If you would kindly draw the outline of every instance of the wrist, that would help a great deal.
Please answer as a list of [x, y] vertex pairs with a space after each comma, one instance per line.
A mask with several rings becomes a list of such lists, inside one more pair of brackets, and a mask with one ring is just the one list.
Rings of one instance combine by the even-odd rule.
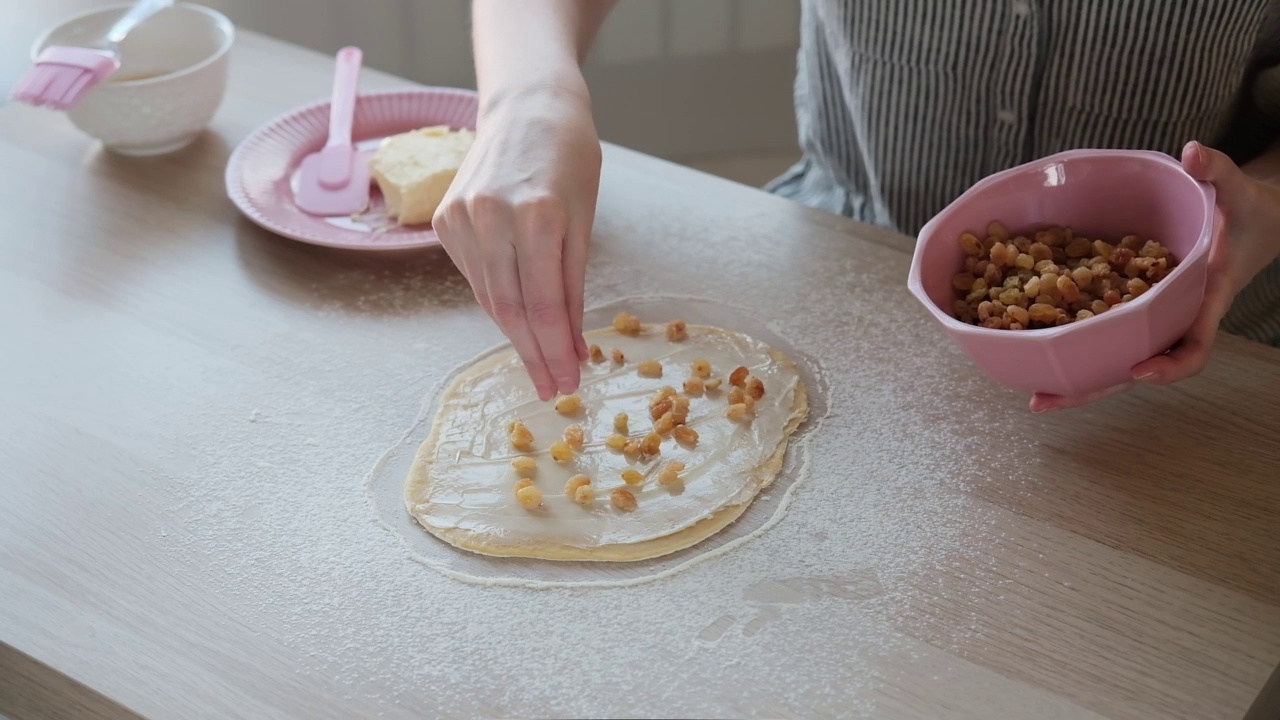
[[576, 108], [589, 113], [591, 109], [590, 96], [584, 79], [580, 71], [575, 67], [570, 70], [547, 73], [537, 77], [527, 76], [508, 82], [480, 83], [479, 95], [478, 124], [488, 118], [512, 108], [530, 108], [548, 104], [564, 108]]

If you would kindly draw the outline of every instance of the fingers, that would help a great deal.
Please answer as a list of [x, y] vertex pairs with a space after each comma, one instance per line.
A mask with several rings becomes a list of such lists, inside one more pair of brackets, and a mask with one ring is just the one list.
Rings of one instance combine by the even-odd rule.
[[1216, 218], [1214, 246], [1211, 250], [1209, 267], [1204, 296], [1197, 316], [1183, 338], [1167, 352], [1144, 361], [1134, 366], [1131, 371], [1134, 379], [1148, 384], [1163, 385], [1175, 383], [1201, 373], [1207, 366], [1219, 324], [1232, 305], [1234, 294], [1224, 274], [1222, 242], [1225, 236], [1221, 216]]
[[1163, 385], [1174, 383], [1196, 375], [1203, 371], [1207, 366], [1219, 323], [1229, 307], [1231, 300], [1229, 291], [1225, 291], [1222, 284], [1206, 288], [1206, 295], [1199, 314], [1182, 340], [1168, 352], [1141, 362], [1132, 369], [1134, 379], [1148, 384]]
[[1029, 405], [1030, 410], [1034, 413], [1040, 413], [1064, 409], [1079, 407], [1127, 390], [1135, 384], [1131, 382], [1118, 385], [1099, 391], [1078, 396], [1064, 396], [1041, 393], [1036, 393], [1032, 398]]
[[[1221, 292], [1207, 292], [1200, 314], [1182, 340], [1167, 353], [1146, 360], [1133, 367], [1131, 372], [1135, 381], [1157, 385], [1166, 385], [1186, 379], [1202, 372], [1208, 364], [1218, 325], [1230, 302], [1230, 297], [1223, 297]], [[1035, 394], [1031, 400], [1029, 409], [1036, 413], [1078, 407], [1129, 389], [1135, 383], [1127, 383], [1081, 396], [1069, 397], [1047, 394]]]
[[1133, 374], [1136, 380], [1147, 384], [1162, 385], [1174, 383], [1196, 375], [1203, 371], [1208, 363], [1211, 346], [1199, 339], [1188, 336], [1167, 354], [1148, 359], [1133, 368]]
[[554, 199], [523, 204], [517, 210], [517, 256], [525, 313], [532, 335], [536, 338], [539, 350], [557, 390], [564, 394], [576, 392], [580, 381], [579, 359], [566, 302], [562, 249], [568, 221], [562, 208]]
[[1225, 232], [1224, 217], [1233, 217], [1242, 204], [1250, 203], [1251, 186], [1248, 179], [1230, 158], [1220, 152], [1192, 140], [1184, 147], [1181, 160], [1187, 173], [1198, 180], [1213, 184], [1217, 192], [1217, 207], [1215, 214], [1214, 242], [1211, 250], [1205, 294], [1199, 313], [1185, 336], [1168, 352], [1146, 360], [1133, 367], [1131, 373], [1135, 380], [1150, 384], [1163, 385], [1178, 382], [1202, 372], [1207, 366], [1219, 323], [1230, 307], [1234, 294], [1226, 277]]
[[580, 196], [574, 206], [576, 210], [571, 217], [564, 255], [564, 271], [568, 309], [575, 345], [580, 357], [584, 362], [588, 357], [590, 351], [583, 335], [585, 296], [585, 275], [598, 195], [602, 154], [602, 148], [598, 142], [593, 142], [583, 162], [591, 170], [585, 173], [589, 186], [584, 194]]
[[472, 273], [470, 277], [477, 299], [508, 338], [529, 374], [539, 397], [545, 401], [555, 396], [556, 385], [542, 356], [537, 339], [528, 324], [523, 290], [517, 266], [518, 254], [515, 246], [516, 228], [512, 214], [505, 203], [490, 197], [477, 197], [468, 200], [459, 210], [459, 214], [465, 214], [471, 230], [467, 243], [468, 249], [463, 255]]
[[432, 226], [450, 259], [468, 281], [478, 303], [492, 319], [493, 313], [484, 278], [483, 263], [479, 257], [473, 230], [467, 214], [451, 203], [442, 204], [432, 220]]
[[1213, 184], [1219, 194], [1218, 203], [1229, 211], [1245, 198], [1248, 193], [1247, 177], [1229, 157], [1220, 151], [1207, 147], [1193, 140], [1184, 146], [1181, 159], [1184, 169], [1195, 179]]
[[563, 268], [566, 302], [572, 338], [579, 360], [584, 361], [588, 358], [588, 347], [583, 336], [583, 324], [585, 288], [585, 277], [591, 221], [587, 220], [585, 229], [581, 223], [575, 225], [572, 221], [564, 247]]
[[526, 307], [517, 266], [517, 254], [514, 246], [495, 243], [486, 250], [484, 273], [486, 291], [491, 304], [493, 318], [509, 339], [528, 372], [540, 399], [549, 400], [555, 396], [556, 384], [541, 353], [538, 340], [530, 327], [526, 314]]
[[[560, 202], [549, 199], [512, 204], [492, 197], [480, 197], [446, 203], [433, 219], [433, 225], [451, 259], [468, 279], [478, 303], [506, 334], [527, 369], [540, 398], [547, 401], [558, 393], [575, 393], [580, 383], [580, 362], [587, 358], [587, 347], [581, 336], [583, 273], [585, 269], [585, 249], [577, 246], [566, 260], [564, 252], [568, 222]], [[574, 275], [566, 290], [565, 267], [574, 269]]]

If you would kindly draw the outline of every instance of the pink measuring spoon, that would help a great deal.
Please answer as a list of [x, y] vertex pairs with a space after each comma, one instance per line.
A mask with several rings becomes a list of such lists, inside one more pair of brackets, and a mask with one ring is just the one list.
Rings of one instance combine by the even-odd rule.
[[355, 47], [345, 47], [338, 52], [329, 119], [329, 138], [323, 149], [304, 158], [299, 168], [294, 195], [297, 206], [311, 215], [348, 215], [365, 210], [369, 204], [370, 174], [366, 161], [355, 149], [352, 142], [352, 128], [359, 74], [362, 61], [362, 51]]

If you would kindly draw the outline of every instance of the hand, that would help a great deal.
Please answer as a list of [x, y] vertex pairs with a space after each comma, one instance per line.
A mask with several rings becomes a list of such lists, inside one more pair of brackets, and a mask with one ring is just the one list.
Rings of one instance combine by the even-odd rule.
[[[1217, 202], [1215, 229], [1209, 256], [1205, 294], [1199, 313], [1185, 336], [1168, 352], [1145, 360], [1132, 368], [1134, 381], [1158, 385], [1174, 383], [1198, 374], [1207, 366], [1219, 323], [1230, 308], [1233, 300], [1255, 275], [1276, 258], [1280, 250], [1276, 228], [1280, 227], [1280, 188], [1247, 176], [1227, 155], [1192, 141], [1183, 148], [1182, 164], [1190, 176], [1215, 186]], [[1076, 398], [1036, 393], [1031, 400], [1030, 410], [1040, 412], [1079, 406], [1130, 388], [1132, 382]]]
[[433, 219], [434, 227], [451, 259], [467, 278], [479, 303], [509, 338], [543, 400], [576, 391], [580, 381], [579, 362], [588, 356], [582, 333], [585, 268], [600, 176], [601, 150], [586, 95], [542, 90], [498, 102], [481, 113], [476, 140]]

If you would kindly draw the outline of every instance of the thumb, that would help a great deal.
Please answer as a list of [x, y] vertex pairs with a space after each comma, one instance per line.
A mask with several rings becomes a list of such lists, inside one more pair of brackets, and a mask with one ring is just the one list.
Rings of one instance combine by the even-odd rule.
[[1230, 207], [1244, 194], [1246, 177], [1234, 162], [1222, 152], [1205, 146], [1197, 141], [1191, 141], [1183, 148], [1181, 160], [1184, 168], [1194, 179], [1212, 184], [1218, 192], [1220, 205]]

